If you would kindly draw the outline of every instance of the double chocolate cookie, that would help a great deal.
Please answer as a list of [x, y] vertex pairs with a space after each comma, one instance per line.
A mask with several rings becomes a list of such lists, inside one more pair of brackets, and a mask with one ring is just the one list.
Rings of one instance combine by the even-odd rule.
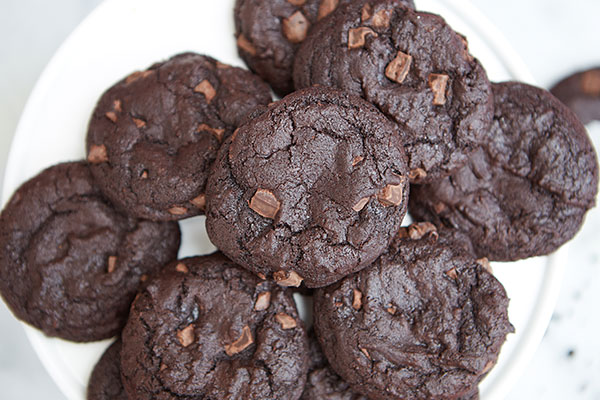
[[221, 143], [242, 121], [246, 116], [260, 105], [267, 105], [271, 100], [269, 88], [262, 80], [247, 71], [222, 64], [209, 57], [191, 53], [177, 55], [165, 62], [157, 64], [142, 72], [135, 72], [109, 89], [101, 97], [90, 120], [87, 138], [87, 156], [93, 174], [105, 195], [123, 211], [135, 216], [155, 220], [178, 220], [203, 213], [205, 205], [205, 185], [209, 169]]
[[130, 399], [298, 399], [304, 387], [308, 365], [308, 346], [306, 333], [297, 313], [291, 292], [269, 281], [264, 281], [236, 265], [219, 253], [208, 256], [189, 258], [174, 262], [165, 268], [134, 301], [129, 320], [123, 332], [122, 365], [123, 382]]
[[600, 120], [600, 67], [579, 72], [565, 78], [555, 85], [550, 91], [576, 114], [582, 123], [586, 124], [594, 120]]
[[87, 389], [87, 400], [129, 400], [122, 383], [121, 376], [121, 340], [119, 339], [110, 346], [105, 352], [94, 368], [89, 381]]
[[586, 211], [594, 206], [598, 187], [598, 165], [596, 155], [584, 128], [571, 111], [547, 91], [520, 83], [508, 82], [494, 85], [495, 111], [492, 127], [481, 148], [474, 153], [467, 165], [451, 176], [435, 183], [424, 185], [413, 185], [410, 200], [410, 213], [419, 220], [431, 220], [437, 224], [462, 231], [469, 236], [478, 256], [500, 261], [509, 261], [551, 253], [575, 235], [583, 222]]
[[180, 242], [180, 233], [177, 223], [162, 223], [138, 220], [118, 213], [105, 199], [95, 185], [86, 162], [74, 162], [56, 165], [47, 169], [21, 186], [14, 194], [0, 216], [0, 292], [16, 317], [40, 329], [47, 335], [82, 342], [108, 338], [119, 333], [126, 321], [130, 304], [146, 275], [155, 272], [166, 263], [176, 258]]
[[207, 185], [208, 200], [206, 226], [211, 241], [225, 254], [239, 264], [257, 274], [274, 279], [283, 286], [298, 286], [303, 281], [309, 288], [327, 285], [370, 264], [385, 250], [399, 228], [405, 212], [408, 194], [408, 173], [402, 143], [396, 126], [374, 107], [361, 99], [334, 89], [316, 87], [295, 92], [269, 108], [266, 112], [243, 125], [221, 148]]
[[317, 84], [336, 87], [361, 96], [375, 105], [400, 126], [408, 158], [412, 182], [428, 182], [446, 176], [464, 164], [478, 141], [489, 127], [493, 113], [491, 88], [484, 69], [469, 53], [466, 40], [450, 28], [441, 17], [429, 13], [417, 12], [401, 5], [395, 0], [356, 1], [342, 6], [323, 23], [315, 25], [297, 52], [294, 67], [294, 81], [297, 89]]
[[312, 330], [309, 333], [309, 353], [310, 359], [309, 370], [306, 385], [300, 400], [367, 400], [366, 397], [353, 391], [348, 384], [331, 369], [327, 360], [322, 351], [319, 343]]
[[[288, 94], [294, 90], [292, 75], [294, 56], [300, 44], [306, 37], [311, 27], [331, 13], [341, 4], [349, 2], [349, 0], [237, 0], [234, 12], [238, 50], [240, 55], [251, 69], [271, 85], [275, 92], [281, 96]], [[407, 4], [414, 8], [413, 0], [396, 0], [400, 3]]]
[[371, 266], [328, 287], [316, 291], [314, 309], [315, 329], [323, 350], [334, 370], [356, 390], [373, 399], [458, 399], [476, 395], [476, 387], [481, 377], [493, 367], [507, 334], [514, 331], [507, 314], [508, 299], [501, 283], [471, 256], [447, 241], [439, 243], [434, 232], [423, 232], [423, 238], [400, 238], [394, 247]]

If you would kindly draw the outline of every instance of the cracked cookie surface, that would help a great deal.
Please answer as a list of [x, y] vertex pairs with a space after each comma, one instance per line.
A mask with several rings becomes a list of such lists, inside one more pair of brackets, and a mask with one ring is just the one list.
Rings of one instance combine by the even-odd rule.
[[205, 185], [209, 169], [223, 140], [229, 136], [245, 117], [259, 106], [268, 104], [271, 100], [269, 88], [264, 82], [250, 72], [223, 64], [209, 57], [191, 53], [184, 53], [152, 66], [148, 70], [133, 73], [106, 91], [100, 99], [90, 120], [87, 137], [87, 152], [92, 172], [105, 195], [123, 211], [138, 217], [154, 220], [177, 220], [204, 213], [205, 205]]
[[87, 390], [87, 400], [128, 400], [128, 398], [121, 380], [121, 341], [119, 339], [110, 346], [104, 353], [94, 368], [90, 377]]
[[304, 387], [308, 365], [308, 343], [303, 324], [298, 316], [291, 292], [269, 281], [262, 280], [230, 261], [219, 252], [208, 256], [188, 258], [171, 263], [154, 278], [133, 303], [129, 320], [123, 332], [122, 365], [123, 381], [130, 399], [298, 399]]
[[385, 250], [399, 227], [405, 213], [409, 187], [405, 157], [397, 128], [374, 107], [361, 99], [334, 89], [314, 87], [295, 92], [273, 105], [261, 115], [241, 127], [222, 147], [208, 182], [207, 231], [212, 242], [229, 257], [239, 264], [255, 273], [271, 278], [286, 286], [298, 286], [303, 281], [308, 288], [327, 285], [370, 264]]
[[[305, 39], [308, 32], [313, 25], [334, 11], [339, 5], [349, 2], [349, 0], [237, 0], [234, 13], [238, 51], [249, 67], [270, 84], [278, 95], [283, 96], [291, 93], [294, 89], [292, 74], [294, 56], [301, 42]], [[414, 8], [412, 0], [397, 0]]]
[[468, 164], [449, 177], [429, 185], [413, 185], [410, 200], [410, 213], [418, 219], [432, 221], [436, 224], [463, 231], [469, 236], [478, 257], [487, 257], [491, 260], [510, 261], [551, 253], [575, 235], [583, 222], [586, 211], [594, 206], [598, 187], [598, 165], [596, 155], [585, 129], [570, 110], [545, 90], [514, 82], [493, 84], [495, 111], [493, 124], [480, 149], [473, 153]]
[[401, 127], [410, 169], [412, 182], [427, 182], [442, 178], [466, 163], [468, 156], [475, 148], [477, 142], [489, 127], [493, 112], [490, 84], [480, 63], [469, 54], [466, 40], [450, 28], [440, 16], [419, 12], [399, 5], [396, 0], [374, 0], [352, 3], [342, 6], [323, 23], [315, 25], [297, 52], [294, 67], [294, 81], [297, 89], [317, 84], [336, 87], [362, 97], [374, 104]]
[[0, 215], [0, 292], [16, 316], [41, 330], [48, 336], [55, 336], [74, 341], [92, 341], [108, 338], [120, 332], [126, 321], [130, 303], [141, 285], [144, 275], [150, 274], [177, 257], [180, 241], [180, 231], [176, 222], [155, 222], [139, 220], [118, 213], [102, 195], [94, 181], [85, 162], [71, 162], [50, 167], [24, 184], [17, 190]]
[[315, 329], [323, 350], [334, 370], [356, 390], [374, 399], [455, 399], [476, 396], [479, 379], [492, 368], [507, 334], [513, 331], [507, 314], [508, 300], [503, 286], [471, 256], [461, 250], [459, 245], [449, 246], [449, 240], [437, 241], [435, 235], [425, 234], [422, 238], [411, 239], [407, 237], [397, 240], [393, 246], [371, 266], [328, 287], [316, 291], [314, 309]]

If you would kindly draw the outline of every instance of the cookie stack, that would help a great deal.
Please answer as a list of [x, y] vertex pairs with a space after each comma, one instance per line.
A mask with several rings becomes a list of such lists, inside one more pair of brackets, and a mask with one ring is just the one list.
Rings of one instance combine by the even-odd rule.
[[[547, 91], [513, 81], [491, 85], [481, 64], [469, 53], [467, 41], [436, 15], [416, 11], [409, 0], [238, 0], [234, 11], [239, 52], [255, 75], [199, 54], [184, 53], [128, 76], [103, 93], [91, 117], [87, 137], [87, 160], [53, 166], [20, 187], [0, 215], [0, 292], [16, 316], [52, 336], [83, 342], [119, 336], [97, 364], [88, 387], [88, 399], [478, 399], [477, 385], [495, 364], [506, 335], [514, 330], [508, 319], [508, 295], [491, 271], [489, 260], [514, 260], [551, 253], [576, 234], [597, 194], [598, 166], [594, 150], [580, 121]], [[219, 252], [177, 260], [180, 237], [177, 221], [204, 213], [209, 237]], [[298, 289], [314, 298], [314, 327], [308, 335], [291, 295]], [[261, 76], [282, 99], [274, 103]], [[408, 209], [417, 224], [401, 226]]]

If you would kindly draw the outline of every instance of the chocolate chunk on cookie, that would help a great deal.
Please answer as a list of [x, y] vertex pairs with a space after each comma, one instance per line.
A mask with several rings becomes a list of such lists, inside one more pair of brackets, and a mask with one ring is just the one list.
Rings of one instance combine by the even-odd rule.
[[596, 155], [584, 127], [570, 110], [547, 91], [521, 83], [507, 82], [493, 85], [495, 100], [495, 113], [492, 127], [481, 148], [472, 155], [468, 164], [450, 177], [428, 185], [413, 185], [410, 200], [410, 213], [419, 220], [431, 220], [437, 224], [462, 231], [470, 237], [478, 257], [487, 257], [491, 260], [510, 261], [551, 253], [575, 235], [583, 222], [586, 211], [594, 206], [598, 187], [598, 165]]
[[405, 155], [397, 128], [374, 107], [358, 97], [334, 89], [314, 87], [296, 92], [274, 104], [264, 113], [241, 127], [223, 146], [214, 165], [207, 187], [207, 231], [212, 242], [229, 257], [247, 269], [275, 280], [282, 286], [297, 287], [303, 282], [309, 288], [327, 285], [370, 264], [385, 250], [399, 228], [405, 212], [409, 186]]
[[556, 84], [550, 91], [554, 95], [572, 110], [584, 125], [594, 120], [600, 120], [600, 67], [578, 72], [565, 78]]
[[108, 338], [120, 332], [126, 321], [130, 304], [145, 276], [156, 271], [166, 263], [176, 258], [180, 242], [180, 232], [177, 223], [161, 223], [139, 220], [118, 213], [102, 195], [93, 180], [87, 164], [82, 161], [57, 165], [47, 169], [21, 186], [14, 194], [0, 216], [0, 292], [16, 317], [36, 327], [49, 336], [57, 336], [68, 340], [84, 342]]
[[209, 169], [223, 140], [230, 135], [246, 116], [259, 106], [268, 104], [271, 100], [268, 86], [250, 72], [222, 64], [209, 57], [186, 52], [154, 65], [145, 71], [133, 73], [106, 91], [100, 99], [90, 120], [87, 137], [87, 152], [92, 172], [103, 192], [120, 209], [136, 217], [154, 220], [177, 220], [204, 213], [205, 205], [205, 185]]
[[[276, 93], [281, 96], [291, 93], [294, 89], [292, 74], [294, 56], [300, 44], [306, 37], [311, 27], [316, 23], [330, 14], [340, 5], [349, 2], [349, 0], [237, 0], [234, 12], [237, 43], [239, 55], [244, 59], [249, 68], [270, 84]], [[414, 8], [413, 0], [396, 0], [400, 3], [407, 4]]]
[[320, 345], [312, 330], [309, 333], [309, 353], [310, 359], [309, 370], [306, 385], [300, 400], [367, 400], [367, 397], [353, 391], [347, 383], [333, 371], [323, 353]]
[[129, 400], [125, 391], [121, 379], [121, 340], [119, 339], [110, 346], [104, 353], [94, 368], [89, 381], [87, 389], [87, 400]]
[[507, 335], [513, 328], [508, 319], [508, 299], [502, 285], [471, 256], [457, 247], [438, 242], [435, 235], [426, 234], [419, 239], [403, 238], [371, 266], [328, 287], [316, 291], [314, 308], [315, 329], [323, 350], [333, 369], [356, 390], [374, 399], [456, 399], [473, 395], [481, 377], [493, 367]]
[[294, 68], [294, 81], [297, 88], [307, 87], [315, 84], [336, 87], [361, 96], [375, 105], [402, 128], [412, 182], [429, 182], [446, 176], [466, 163], [469, 154], [474, 150], [477, 142], [489, 127], [493, 113], [491, 88], [485, 72], [479, 62], [470, 55], [465, 38], [451, 29], [441, 17], [403, 7], [393, 0], [372, 0], [367, 2], [355, 2], [342, 6], [323, 23], [315, 25], [297, 52]]
[[129, 320], [123, 332], [122, 365], [123, 382], [130, 398], [140, 399], [298, 399], [304, 387], [308, 365], [308, 346], [306, 333], [297, 313], [291, 292], [270, 281], [262, 280], [236, 265], [219, 253], [206, 256], [182, 259], [167, 266], [134, 301]]

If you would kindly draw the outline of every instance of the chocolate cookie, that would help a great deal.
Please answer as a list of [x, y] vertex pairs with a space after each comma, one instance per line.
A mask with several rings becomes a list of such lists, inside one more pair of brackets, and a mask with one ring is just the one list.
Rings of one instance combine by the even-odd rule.
[[268, 86], [250, 72], [222, 64], [209, 57], [191, 53], [177, 55], [165, 62], [154, 65], [145, 71], [134, 73], [116, 84], [103, 94], [90, 120], [87, 138], [87, 152], [92, 172], [105, 195], [122, 210], [132, 215], [153, 220], [177, 220], [203, 213], [205, 205], [205, 185], [209, 168], [215, 157], [220, 144], [242, 121], [247, 114], [271, 101]]
[[598, 182], [598, 165], [595, 152], [584, 128], [571, 111], [547, 91], [520, 83], [509, 82], [493, 85], [495, 100], [495, 115], [491, 130], [481, 149], [475, 152], [466, 166], [446, 179], [427, 185], [413, 185], [410, 200], [410, 212], [416, 218], [463, 231], [471, 238], [477, 256], [499, 261], [509, 261], [551, 253], [574, 236], [582, 224], [586, 211], [594, 206]]
[[565, 78], [555, 85], [550, 91], [553, 94], [573, 111], [584, 125], [594, 120], [600, 120], [600, 67], [576, 73], [570, 76]]
[[189, 258], [174, 262], [165, 268], [134, 301], [129, 320], [123, 332], [122, 367], [123, 381], [129, 397], [136, 399], [298, 399], [304, 387], [308, 365], [308, 344], [303, 324], [297, 313], [291, 292], [269, 281], [264, 281], [236, 265], [218, 252], [208, 256]]
[[40, 329], [47, 335], [82, 342], [99, 340], [117, 335], [125, 324], [130, 304], [144, 277], [176, 258], [180, 242], [180, 233], [177, 223], [161, 223], [139, 220], [119, 214], [105, 199], [95, 185], [86, 162], [74, 162], [56, 165], [47, 169], [21, 186], [14, 194], [0, 216], [0, 292], [16, 317]]
[[314, 309], [315, 329], [323, 350], [331, 365], [354, 389], [374, 399], [455, 399], [473, 395], [480, 378], [494, 366], [506, 335], [514, 330], [507, 317], [508, 298], [500, 282], [472, 257], [455, 246], [448, 246], [437, 241], [435, 235], [428, 233], [421, 238], [399, 240], [396, 247], [376, 261], [372, 266], [333, 285], [316, 291]]
[[121, 353], [121, 342], [120, 339], [110, 346], [104, 353], [94, 368], [89, 381], [87, 391], [87, 400], [129, 400], [125, 391], [121, 379], [121, 369], [120, 365]]
[[314, 335], [314, 331], [309, 331], [309, 351], [310, 359], [309, 370], [306, 385], [300, 400], [368, 400], [366, 397], [353, 391], [348, 384], [333, 371], [323, 353], [317, 339]]
[[[288, 94], [294, 90], [292, 75], [293, 63], [296, 51], [300, 44], [306, 37], [311, 26], [334, 11], [339, 5], [349, 2], [349, 0], [237, 0], [234, 12], [238, 53], [252, 70], [271, 85], [275, 92], [281, 96]], [[412, 0], [397, 0], [400, 2], [414, 7]]]
[[405, 157], [398, 131], [376, 108], [359, 98], [334, 89], [316, 87], [295, 92], [272, 106], [264, 113], [241, 127], [221, 148], [207, 185], [207, 232], [212, 242], [229, 257], [242, 266], [260, 275], [272, 278], [285, 286], [298, 286], [303, 281], [309, 288], [327, 285], [370, 264], [386, 249], [400, 225], [405, 212], [409, 186]]
[[375, 105], [401, 127], [409, 164], [412, 182], [429, 182], [446, 176], [464, 164], [478, 141], [489, 127], [493, 113], [491, 89], [484, 69], [469, 53], [466, 40], [450, 28], [440, 16], [419, 12], [399, 5], [396, 0], [372, 0], [355, 2], [342, 6], [325, 21], [315, 25], [297, 52], [294, 68], [294, 81], [297, 89], [317, 84], [336, 87], [361, 96]]

